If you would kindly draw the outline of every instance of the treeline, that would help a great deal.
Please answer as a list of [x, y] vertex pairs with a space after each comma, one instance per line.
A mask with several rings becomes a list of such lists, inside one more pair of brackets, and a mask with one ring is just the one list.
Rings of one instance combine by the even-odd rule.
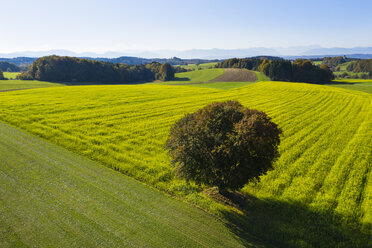
[[27, 72], [18, 75], [18, 79], [29, 80], [33, 79], [42, 81], [89, 82], [112, 83], [134, 83], [147, 81], [160, 80], [165, 81], [174, 79], [174, 72], [172, 67], [169, 63], [162, 64], [155, 62], [144, 65], [137, 65], [115, 64], [107, 62], [103, 62], [64, 56], [62, 57], [53, 55], [40, 58], [34, 61]]
[[0, 70], [7, 72], [18, 72], [22, 69], [16, 65], [12, 63], [0, 61]]
[[367, 73], [372, 72], [372, 59], [363, 59], [361, 60], [353, 61], [346, 67], [347, 71], [358, 73], [361, 72]]
[[323, 64], [327, 65], [330, 69], [335, 70], [336, 70], [336, 67], [348, 61], [344, 56], [340, 56], [336, 57], [327, 57], [323, 58], [322, 63]]
[[217, 64], [216, 67], [219, 68], [239, 68], [260, 71], [262, 72], [272, 80], [275, 81], [289, 81], [296, 82], [319, 83], [324, 83], [329, 82], [334, 79], [333, 72], [326, 65], [316, 66], [312, 64], [310, 60], [306, 60], [298, 59], [293, 62], [288, 60], [280, 59], [272, 60], [256, 58], [247, 58], [241, 59], [233, 58]]
[[355, 74], [344, 72], [340, 74], [337, 75], [338, 78], [343, 79], [372, 79], [372, 71], [368, 73], [361, 73], [359, 74], [355, 73]]
[[[104, 62], [117, 63], [122, 63], [130, 65], [148, 64], [153, 62], [157, 62], [162, 64], [167, 63], [171, 65], [177, 65], [200, 64], [214, 62], [219, 62], [223, 60], [213, 59], [215, 60], [201, 59], [182, 59], [177, 57], [169, 58], [145, 58], [126, 56], [115, 58], [101, 58], [81, 57], [79, 58], [85, 59]], [[16, 58], [0, 58], [0, 61], [9, 62], [21, 67], [21, 69], [30, 65], [38, 58], [24, 57], [18, 57]]]
[[295, 82], [318, 83], [324, 83], [329, 82], [334, 79], [333, 73], [328, 66], [324, 65], [318, 66], [313, 65], [310, 60], [297, 59], [293, 62], [286, 60], [280, 60], [272, 61], [264, 60], [260, 66], [260, 70], [273, 81], [290, 81]]
[[86, 59], [99, 61], [115, 63], [122, 63], [130, 65], [147, 64], [154, 62], [157, 62], [162, 64], [167, 63], [171, 65], [177, 65], [200, 64], [214, 62], [219, 62], [222, 60], [218, 60], [196, 59], [182, 59], [177, 57], [169, 58], [151, 58], [151, 59], [135, 57], [123, 56], [124, 57], [112, 58], [84, 58]]
[[240, 59], [236, 58], [231, 58], [233, 59], [228, 59], [222, 62], [216, 64], [215, 68], [238, 68], [251, 70], [255, 70], [257, 71], [259, 67], [263, 60], [260, 58], [244, 58]]

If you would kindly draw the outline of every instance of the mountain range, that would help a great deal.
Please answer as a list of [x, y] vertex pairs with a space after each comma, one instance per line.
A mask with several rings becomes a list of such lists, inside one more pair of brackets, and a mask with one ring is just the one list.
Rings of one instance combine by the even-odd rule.
[[40, 57], [54, 54], [55, 55], [80, 57], [101, 58], [116, 58], [124, 56], [128, 56], [146, 58], [165, 58], [178, 57], [184, 59], [193, 59], [197, 58], [202, 59], [223, 59], [235, 57], [249, 57], [262, 55], [287, 57], [300, 56], [323, 57], [327, 55], [337, 55], [364, 54], [372, 55], [372, 47], [355, 47], [351, 48], [339, 47], [326, 48], [315, 45], [311, 46], [281, 47], [271, 48], [259, 47], [240, 49], [221, 49], [217, 48], [209, 49], [193, 49], [181, 51], [173, 50], [136, 51], [109, 51], [104, 53], [84, 52], [79, 53], [68, 50], [29, 51], [6, 53], [0, 53], [0, 57], [4, 58], [27, 57]]

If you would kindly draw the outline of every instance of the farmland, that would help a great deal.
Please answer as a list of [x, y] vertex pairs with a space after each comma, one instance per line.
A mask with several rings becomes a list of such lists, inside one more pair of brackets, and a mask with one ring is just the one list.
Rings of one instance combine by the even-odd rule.
[[[243, 87], [226, 90], [211, 88], [159, 85], [151, 84], [127, 86], [82, 86], [36, 89], [1, 93], [0, 108], [0, 120], [21, 128], [98, 162], [163, 191], [197, 205], [229, 221], [240, 229], [239, 236], [243, 238], [251, 233], [277, 246], [308, 247], [338, 246], [343, 247], [364, 247], [371, 245], [372, 201], [372, 174], [370, 168], [372, 160], [372, 95], [364, 92], [347, 90], [334, 87], [284, 82], [260, 82]], [[281, 156], [275, 164], [275, 169], [262, 177], [261, 181], [248, 184], [242, 191], [251, 200], [247, 209], [236, 209], [209, 198], [204, 192], [206, 188], [185, 182], [174, 177], [168, 156], [162, 148], [171, 125], [186, 113], [194, 111], [214, 101], [237, 100], [246, 106], [265, 111], [283, 130], [280, 152]], [[208, 75], [198, 75], [202, 70], [192, 72], [195, 80], [208, 81], [222, 74], [221, 69], [212, 69]], [[221, 89], [228, 83], [218, 82]], [[191, 74], [176, 76], [184, 79]]]
[[8, 79], [16, 79], [16, 76], [21, 73], [13, 72], [4, 72], [4, 77]]
[[188, 70], [195, 70], [206, 69], [210, 69], [214, 68], [214, 66], [218, 63], [216, 62], [212, 62], [210, 63], [203, 63], [198, 65], [196, 64], [180, 65], [180, 67], [181, 67]]
[[62, 86], [62, 84], [58, 83], [54, 83], [41, 81], [31, 80], [33, 81], [19, 80], [0, 80], [0, 91], [5, 91], [9, 90], [22, 89], [39, 88], [48, 87]]
[[[225, 77], [226, 73], [226, 69], [218, 68], [212, 69], [196, 70], [194, 71], [181, 73], [177, 73], [174, 81], [160, 82], [151, 83], [151, 84], [170, 85], [185, 85], [189, 86], [206, 88], [227, 89], [237, 88], [251, 84], [255, 82], [265, 81], [269, 81], [269, 78], [262, 73], [254, 71], [250, 71], [243, 69], [233, 69], [238, 72], [232, 75]], [[247, 73], [254, 74], [252, 80], [247, 80], [246, 75]], [[241, 81], [238, 79], [245, 79]]]
[[372, 80], [352, 79], [346, 79], [344, 80], [336, 80], [334, 81], [330, 84], [327, 85], [331, 86], [336, 87], [353, 90], [356, 90], [369, 93], [372, 94]]
[[0, 247], [163, 247], [173, 247], [177, 246], [192, 247], [210, 246], [217, 247], [243, 247], [244, 243], [240, 242], [239, 238], [219, 221], [202, 211], [180, 201], [169, 198], [163, 194], [153, 190], [138, 182], [115, 171], [42, 140], [34, 136], [0, 123], [0, 203]]

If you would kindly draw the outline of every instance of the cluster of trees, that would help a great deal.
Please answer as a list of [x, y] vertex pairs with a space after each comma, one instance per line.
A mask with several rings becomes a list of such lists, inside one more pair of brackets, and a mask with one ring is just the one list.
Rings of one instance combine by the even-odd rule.
[[23, 67], [31, 65], [37, 58], [23, 57], [17, 57], [15, 58], [0, 58], [1, 63], [2, 62], [6, 62], [14, 64], [22, 68]]
[[217, 64], [216, 67], [221, 68], [242, 68], [252, 70], [261, 71], [273, 81], [291, 81], [296, 82], [319, 83], [323, 83], [328, 82], [334, 79], [333, 73], [327, 65], [323, 64], [319, 67], [312, 64], [310, 60], [306, 60], [298, 59], [292, 63], [291, 61], [282, 59], [276, 59], [272, 60], [259, 58], [249, 58], [241, 59], [233, 58]]
[[174, 69], [174, 73], [178, 73], [187, 72], [190, 71], [180, 66], [175, 66]]
[[368, 73], [356, 74], [352, 75], [346, 72], [342, 72], [344, 73], [338, 75], [337, 77], [339, 78], [354, 79], [372, 79], [372, 71]]
[[362, 72], [367, 73], [372, 72], [372, 59], [363, 59], [361, 60], [353, 61], [346, 67], [347, 71], [358, 73], [358, 72]]
[[272, 80], [275, 81], [290, 81], [295, 82], [318, 83], [324, 83], [329, 82], [334, 79], [333, 73], [328, 66], [323, 64], [318, 67], [312, 64], [311, 60], [296, 59], [293, 63], [288, 60], [270, 60], [272, 61], [264, 60], [258, 69], [262, 72]]
[[86, 57], [85, 59], [100, 61], [105, 62], [118, 63], [122, 63], [130, 65], [144, 64], [148, 64], [154, 62], [158, 62], [162, 64], [167, 63], [172, 64], [170, 65], [175, 65], [200, 64], [214, 62], [220, 62], [220, 60], [195, 59], [182, 59], [177, 57], [169, 58], [151, 58], [153, 59], [135, 57], [123, 56], [124, 57], [112, 58], [90, 58]]
[[262, 62], [262, 59], [260, 58], [241, 58], [243, 59], [231, 58], [233, 59], [228, 59], [223, 62], [217, 63], [215, 67], [218, 68], [238, 68], [252, 70], [258, 70], [258, 68]]
[[7, 72], [18, 72], [22, 69], [16, 65], [12, 63], [1, 61], [0, 62], [0, 70]]
[[169, 63], [162, 64], [155, 62], [145, 65], [134, 65], [130, 66], [125, 64], [116, 64], [105, 62], [94, 61], [90, 60], [64, 56], [62, 57], [53, 55], [40, 58], [34, 61], [27, 72], [21, 74], [17, 77], [24, 80], [31, 79], [46, 81], [68, 81], [91, 82], [114, 83], [133, 83], [146, 81], [161, 80], [166, 81], [174, 78], [174, 72], [172, 67]]
[[339, 56], [337, 57], [327, 57], [323, 58], [322, 63], [322, 64], [326, 65], [334, 71], [338, 65], [342, 64], [348, 61], [344, 56]]
[[1, 71], [0, 69], [0, 80], [4, 80], [5, 79], [3, 73], [2, 69]]
[[335, 78], [333, 73], [327, 65], [323, 64], [319, 66], [319, 67], [312, 64], [311, 61], [307, 60], [298, 59], [292, 64], [293, 70], [293, 76], [292, 80], [296, 82], [320, 83], [326, 83], [331, 81]]

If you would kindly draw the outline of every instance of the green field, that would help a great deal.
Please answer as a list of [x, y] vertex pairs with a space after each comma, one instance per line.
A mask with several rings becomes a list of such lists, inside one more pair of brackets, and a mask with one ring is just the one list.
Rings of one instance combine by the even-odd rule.
[[[171, 81], [161, 82], [156, 82], [151, 84], [172, 85], [184, 85], [196, 87], [207, 88], [226, 89], [224, 90], [246, 86], [255, 82], [208, 82], [224, 74], [225, 69], [221, 68], [213, 68], [215, 69], [210, 69], [191, 71], [192, 72], [178, 73], [176, 75], [175, 80]], [[264, 81], [269, 81], [269, 78], [263, 74], [259, 72], [254, 71], [257, 77], [257, 82]]]
[[[226, 90], [180, 86], [155, 85], [151, 84], [130, 86], [82, 86], [36, 89], [1, 93], [0, 104], [0, 119], [92, 159], [172, 195], [178, 196], [223, 218], [236, 226], [239, 237], [248, 241], [250, 232], [274, 245], [282, 247], [365, 247], [372, 245], [372, 173], [370, 169], [372, 161], [372, 95], [363, 92], [346, 90], [334, 87], [297, 83], [273, 82], [261, 82], [238, 88]], [[266, 111], [283, 130], [282, 142], [280, 146], [281, 157], [275, 164], [275, 169], [261, 178], [261, 182], [251, 183], [242, 190], [251, 201], [247, 208], [238, 210], [211, 199], [203, 192], [206, 188], [187, 183], [174, 177], [168, 156], [162, 148], [171, 125], [186, 113], [192, 112], [214, 101], [238, 100], [246, 106]]]
[[[219, 68], [210, 69], [200, 70], [182, 73], [177, 73], [175, 76], [175, 80], [171, 81], [161, 82], [152, 82], [148, 84], [180, 85], [185, 85], [190, 84], [190, 86], [207, 88], [228, 89], [240, 87], [248, 85], [254, 82], [213, 82], [206, 84], [197, 84], [203, 82], [207, 82], [216, 78], [224, 74], [224, 69]], [[32, 80], [34, 81], [22, 80], [0, 80], [0, 91], [4, 91], [37, 88], [50, 87], [72, 85], [90, 85], [93, 83], [56, 83], [40, 81]], [[254, 71], [257, 77], [257, 82], [262, 81], [269, 81], [269, 78], [263, 74], [259, 72]], [[9, 74], [12, 75], [8, 78], [15, 78], [16, 73], [4, 73], [5, 77]]]
[[206, 69], [210, 69], [214, 68], [217, 63], [218, 62], [213, 62], [209, 63], [205, 63], [197, 65], [196, 64], [180, 65], [179, 66], [185, 69], [190, 70], [195, 70]]
[[173, 81], [168, 81], [159, 83], [155, 83], [158, 84], [168, 85], [183, 84], [198, 83], [202, 82], [206, 82], [214, 79], [224, 74], [224, 69], [218, 68], [213, 69], [199, 70], [181, 73], [176, 73], [175, 78]]
[[58, 83], [54, 83], [41, 81], [31, 80], [33, 81], [23, 80], [0, 80], [0, 91], [5, 91], [12, 90], [23, 89], [38, 88], [49, 87], [62, 86], [63, 84]]
[[330, 86], [342, 88], [346, 89], [355, 90], [366, 92], [372, 94], [372, 80], [370, 79], [365, 80], [361, 79], [346, 79], [342, 80], [334, 80], [331, 84], [327, 84]]
[[0, 247], [242, 247], [247, 244], [239, 240], [238, 236], [220, 222], [208, 214], [192, 206], [170, 198], [159, 192], [151, 189], [140, 183], [115, 171], [19, 130], [0, 123], [0, 243]]
[[15, 72], [5, 72], [3, 73], [5, 78], [10, 79], [16, 79], [17, 75], [21, 73]]

